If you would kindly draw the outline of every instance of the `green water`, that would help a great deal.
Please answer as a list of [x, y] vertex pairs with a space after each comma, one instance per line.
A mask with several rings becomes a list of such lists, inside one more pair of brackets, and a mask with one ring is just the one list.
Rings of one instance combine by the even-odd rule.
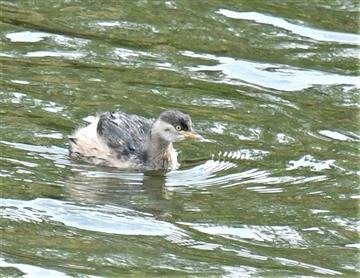
[[[210, 277], [354, 277], [359, 275], [359, 95], [359, 66], [358, 1], [213, 1], [4, 1], [0, 3], [1, 70], [0, 107], [1, 246], [0, 274], [5, 277], [120, 277], [128, 275], [138, 277]], [[196, 130], [210, 141], [176, 143], [181, 166], [178, 170], [167, 173], [120, 171], [69, 160], [67, 153], [67, 135], [97, 112], [118, 110], [155, 118], [162, 110], [177, 108], [191, 114]]]

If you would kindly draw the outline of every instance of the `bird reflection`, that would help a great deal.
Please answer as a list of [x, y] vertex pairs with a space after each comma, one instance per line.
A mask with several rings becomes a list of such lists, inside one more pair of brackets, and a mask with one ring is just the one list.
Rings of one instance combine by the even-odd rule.
[[161, 216], [163, 214], [169, 215], [171, 208], [174, 208], [174, 211], [179, 211], [181, 206], [172, 200], [171, 196], [173, 192], [166, 190], [166, 171], [132, 172], [119, 172], [118, 170], [110, 169], [103, 170], [103, 169], [94, 168], [93, 170], [79, 171], [69, 177], [66, 183], [66, 189], [68, 196], [72, 201], [77, 202], [96, 205], [114, 205], [131, 209], [140, 210], [149, 213]]
[[164, 217], [184, 210], [184, 204], [180, 198], [175, 198], [179, 194], [200, 190], [206, 187], [214, 185], [218, 186], [224, 185], [235, 184], [248, 175], [254, 175], [253, 171], [237, 172], [233, 173], [229, 172], [236, 168], [237, 164], [227, 161], [210, 159], [196, 165], [190, 163], [187, 168], [179, 170], [170, 171], [162, 170], [154, 170], [142, 172], [136, 171], [120, 171], [114, 168], [94, 166], [92, 165], [77, 165], [72, 174], [67, 180], [66, 185], [66, 190], [70, 199], [75, 202], [96, 204], [109, 204], [142, 211]]

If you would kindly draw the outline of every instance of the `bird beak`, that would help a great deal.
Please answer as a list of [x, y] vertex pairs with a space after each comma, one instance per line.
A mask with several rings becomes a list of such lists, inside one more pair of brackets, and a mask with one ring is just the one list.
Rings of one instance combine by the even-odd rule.
[[201, 141], [205, 139], [199, 134], [194, 131], [183, 131], [182, 134], [185, 138], [186, 139], [196, 140]]

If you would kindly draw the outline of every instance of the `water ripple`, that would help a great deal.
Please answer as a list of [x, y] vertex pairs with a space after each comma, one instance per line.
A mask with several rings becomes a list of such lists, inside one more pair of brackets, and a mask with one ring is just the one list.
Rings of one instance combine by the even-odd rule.
[[46, 159], [49, 159], [53, 161], [58, 165], [68, 165], [71, 163], [67, 158], [68, 150], [60, 147], [54, 146], [43, 146], [35, 145], [20, 143], [4, 141], [0, 141], [0, 143], [4, 144], [16, 149], [28, 151], [32, 153], [37, 153], [42, 157]]
[[299, 25], [291, 23], [284, 19], [273, 16], [266, 15], [256, 12], [237, 12], [225, 9], [219, 9], [217, 13], [233, 19], [241, 19], [253, 21], [263, 24], [267, 24], [283, 29], [287, 30], [295, 34], [305, 37], [313, 39], [318, 41], [329, 42], [334, 42], [338, 43], [358, 45], [360, 41], [360, 36], [356, 34], [347, 33], [321, 30], [314, 28]]
[[3, 95], [3, 99], [14, 104], [25, 104], [23, 105], [27, 107], [34, 108], [39, 107], [45, 111], [53, 113], [60, 114], [61, 116], [68, 117], [64, 110], [65, 110], [64, 107], [57, 103], [53, 101], [49, 100], [45, 100], [34, 98], [30, 95], [26, 94], [22, 92], [0, 92], [0, 95]]
[[360, 136], [356, 134], [352, 133], [349, 133], [349, 135], [346, 135], [337, 131], [327, 130], [320, 130], [319, 133], [320, 134], [331, 139], [333, 139], [341, 141], [351, 141], [349, 142], [355, 141], [359, 142], [360, 140]]
[[87, 54], [83, 53], [72, 51], [32, 51], [27, 53], [23, 56], [28, 57], [35, 57], [39, 58], [44, 57], [57, 57], [68, 58], [77, 59], [85, 57], [86, 55]]
[[129, 209], [108, 205], [100, 205], [92, 207], [83, 205], [77, 205], [73, 203], [50, 199], [39, 198], [29, 201], [25, 201], [10, 199], [1, 199], [0, 203], [2, 207], [2, 217], [8, 219], [29, 222], [39, 222], [51, 220], [52, 221], [60, 222], [67, 226], [85, 230], [107, 233], [126, 235], [163, 236], [167, 236], [176, 234], [181, 239], [185, 236], [184, 232], [172, 224], [154, 219], [150, 214], [139, 212]]
[[282, 246], [288, 245], [293, 246], [305, 246], [306, 244], [300, 233], [287, 226], [264, 226], [246, 225], [242, 225], [234, 227], [224, 226], [219, 226], [207, 224], [193, 223], [185, 223], [188, 225], [197, 230], [208, 234], [215, 235], [219, 235], [229, 239], [236, 240], [251, 240], [261, 242], [267, 242], [270, 244], [275, 243]]
[[325, 275], [341, 275], [342, 273], [340, 272], [325, 268], [306, 263], [303, 263], [295, 260], [285, 259], [287, 258], [275, 257], [277, 258], [273, 258], [281, 264], [287, 266], [296, 266], [301, 267], [312, 270], [317, 273]]
[[[358, 76], [348, 76], [320, 71], [304, 69], [281, 64], [261, 63], [231, 58], [232, 57], [221, 57], [210, 54], [202, 54], [189, 51], [183, 51], [182, 55], [195, 58], [200, 58], [209, 61], [214, 61], [218, 63], [214, 65], [200, 65], [186, 67], [192, 73], [194, 78], [215, 82], [226, 83], [236, 85], [246, 85], [246, 83], [254, 84], [262, 87], [286, 91], [296, 91], [305, 89], [317, 85], [328, 85], [345, 84], [360, 87], [360, 82]], [[218, 72], [222, 73], [215, 80], [213, 76], [208, 76], [206, 72]]]
[[48, 269], [28, 264], [14, 263], [10, 263], [5, 261], [4, 259], [0, 258], [0, 267], [3, 268], [14, 268], [19, 269], [22, 273], [22, 277], [30, 278], [49, 277], [63, 278], [67, 277], [68, 278], [73, 276], [69, 276], [62, 272], [50, 269]]
[[26, 31], [23, 31], [19, 32], [15, 32], [6, 34], [6, 38], [10, 40], [10, 42], [22, 42], [31, 43], [40, 42], [46, 39], [47, 38], [49, 38], [53, 40], [58, 44], [63, 46], [72, 47], [81, 47], [86, 45], [89, 41], [85, 39], [75, 38], [73, 38], [57, 34], [53, 34], [44, 32]]
[[335, 165], [335, 160], [332, 159], [328, 160], [318, 160], [313, 157], [313, 156], [309, 155], [305, 155], [298, 160], [293, 160], [289, 161], [288, 165], [287, 170], [292, 170], [302, 168], [308, 168], [312, 171], [322, 171], [328, 169], [335, 168], [343, 170], [345, 170]]

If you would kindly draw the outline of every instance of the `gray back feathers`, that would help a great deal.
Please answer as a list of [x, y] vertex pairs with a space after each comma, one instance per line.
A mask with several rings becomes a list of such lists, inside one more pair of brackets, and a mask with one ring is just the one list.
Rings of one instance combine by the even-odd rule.
[[109, 147], [113, 149], [117, 154], [118, 158], [126, 159], [132, 156], [138, 157], [143, 155], [146, 142], [150, 133], [153, 121], [140, 116], [127, 114], [120, 112], [109, 112], [101, 115], [98, 123], [97, 130], [98, 133]]

